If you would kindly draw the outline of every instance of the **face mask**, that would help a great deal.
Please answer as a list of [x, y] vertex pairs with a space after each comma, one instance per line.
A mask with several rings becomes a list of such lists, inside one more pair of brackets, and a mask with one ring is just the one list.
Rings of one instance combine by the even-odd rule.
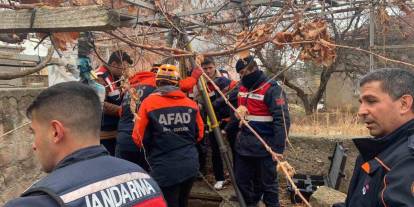
[[257, 70], [249, 74], [242, 77], [241, 81], [243, 85], [244, 86], [249, 89], [253, 87], [253, 85], [257, 82], [260, 77], [262, 73], [260, 70]]

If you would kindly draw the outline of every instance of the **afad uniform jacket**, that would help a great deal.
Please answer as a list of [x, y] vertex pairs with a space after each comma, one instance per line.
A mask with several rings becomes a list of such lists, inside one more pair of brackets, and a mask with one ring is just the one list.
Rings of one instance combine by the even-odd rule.
[[360, 153], [356, 161], [354, 172], [348, 191], [347, 198], [345, 204], [336, 204], [335, 207], [414, 207], [414, 120], [411, 120], [392, 133], [382, 138], [361, 138], [353, 140]]
[[150, 164], [151, 174], [161, 187], [166, 187], [177, 184], [197, 175], [198, 169], [198, 153], [195, 144], [203, 138], [203, 132], [204, 128], [202, 119], [197, 104], [186, 96], [185, 94], [176, 87], [170, 86], [164, 86], [159, 88], [146, 98], [142, 103], [138, 113], [138, 118], [135, 123], [133, 133], [133, 141], [140, 147], [144, 147], [147, 153], [147, 157]]
[[[134, 116], [131, 111], [130, 104], [131, 98], [129, 92], [127, 91], [124, 96], [121, 105], [120, 118], [118, 126], [117, 142], [118, 146], [125, 150], [131, 151], [135, 151], [136, 147], [132, 140], [131, 136], [134, 124]], [[131, 86], [136, 89], [139, 99], [136, 104], [136, 109], [139, 109], [140, 105], [144, 99], [156, 89], [156, 78], [154, 72], [143, 71], [145, 72], [139, 72], [135, 74], [128, 80]], [[191, 76], [186, 78], [179, 81], [179, 86], [182, 91], [189, 91], [197, 83], [197, 79]]]

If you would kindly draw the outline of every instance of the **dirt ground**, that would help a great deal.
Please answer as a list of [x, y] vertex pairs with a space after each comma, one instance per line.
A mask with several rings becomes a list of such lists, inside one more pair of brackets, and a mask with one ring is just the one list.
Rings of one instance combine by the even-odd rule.
[[[214, 183], [214, 179], [213, 175], [209, 174], [206, 178], [210, 185], [206, 184], [205, 180], [200, 180], [196, 181], [193, 187], [192, 192], [192, 198], [199, 198], [204, 201], [202, 201], [203, 207], [211, 207], [216, 206], [225, 207], [230, 206], [228, 207], [238, 206], [236, 202], [232, 201], [235, 194], [232, 185], [230, 181], [226, 183], [224, 190], [216, 191], [211, 188]], [[280, 179], [279, 186], [279, 196], [281, 207], [299, 207], [306, 206], [303, 204], [292, 204], [290, 199], [290, 195], [287, 191], [286, 181], [284, 179]], [[199, 203], [190, 202], [190, 206], [194, 206], [200, 207], [201, 204]], [[218, 201], [224, 199], [228, 199], [231, 203], [223, 201]], [[266, 206], [262, 203], [259, 203], [258, 207], [262, 207]]]

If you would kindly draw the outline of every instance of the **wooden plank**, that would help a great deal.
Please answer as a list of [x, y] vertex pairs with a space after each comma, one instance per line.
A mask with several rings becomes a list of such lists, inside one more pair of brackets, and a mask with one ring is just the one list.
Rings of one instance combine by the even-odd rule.
[[[246, 2], [241, 4], [241, 3], [230, 2], [226, 4], [223, 6], [218, 6], [207, 8], [190, 10], [188, 11], [179, 12], [175, 14], [178, 17], [182, 17], [191, 15], [195, 15], [208, 13], [227, 10], [241, 8], [248, 6], [265, 6], [269, 5], [273, 7], [280, 7], [284, 6], [281, 0], [253, 0]], [[122, 26], [129, 26], [137, 24], [152, 25], [153, 23], [157, 21], [163, 20], [166, 18], [163, 16], [156, 16], [152, 17], [140, 18], [138, 20], [134, 17], [132, 16], [130, 17], [135, 19], [130, 20]]]
[[149, 9], [155, 11], [156, 9], [154, 5], [140, 0], [126, 0], [126, 2], [127, 2], [134, 5], [144, 8]]
[[112, 30], [120, 25], [120, 18], [118, 13], [112, 10], [109, 10], [100, 6], [95, 5], [91, 6], [67, 7], [57, 7], [55, 8], [47, 7], [36, 8], [32, 28], [30, 24], [33, 10], [6, 10], [0, 11], [0, 33], [12, 33], [35, 32], [69, 32], [92, 31]]
[[[22, 62], [26, 62], [26, 64], [33, 65], [30, 63], [36, 63], [42, 61], [45, 57], [33, 55], [20, 54], [4, 52], [0, 52], [0, 63], [5, 63], [6, 65], [5, 61], [8, 61], [8, 64], [18, 65], [18, 63], [20, 63], [25, 64]], [[58, 64], [60, 63], [58, 58], [52, 58], [50, 62], [51, 63]]]

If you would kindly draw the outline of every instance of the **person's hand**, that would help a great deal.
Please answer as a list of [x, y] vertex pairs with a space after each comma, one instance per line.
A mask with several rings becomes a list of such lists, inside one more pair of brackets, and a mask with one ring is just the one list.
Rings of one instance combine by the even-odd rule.
[[283, 161], [284, 158], [283, 155], [284, 154], [274, 153], [274, 156], [279, 160], [274, 160], [277, 161]]
[[191, 75], [191, 77], [196, 78], [194, 79], [198, 80], [200, 76], [201, 76], [203, 72], [201, 68], [199, 67], [197, 67], [193, 69]]
[[235, 114], [236, 118], [240, 120], [242, 118], [244, 119], [248, 114], [248, 110], [246, 106], [240, 105], [242, 106], [239, 106], [236, 110]]
[[[280, 173], [286, 172], [289, 177], [293, 177], [296, 173], [295, 169], [286, 161], [283, 161], [277, 164], [277, 171]], [[284, 169], [284, 170], [282, 169], [283, 167]]]

